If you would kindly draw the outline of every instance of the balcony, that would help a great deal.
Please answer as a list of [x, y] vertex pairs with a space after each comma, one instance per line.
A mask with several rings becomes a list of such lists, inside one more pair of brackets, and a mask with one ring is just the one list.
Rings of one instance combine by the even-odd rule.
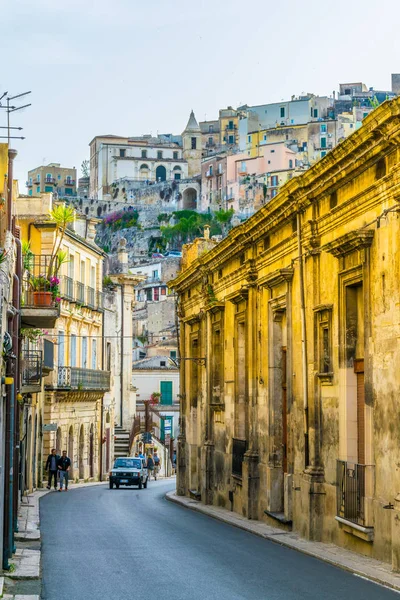
[[60, 312], [60, 305], [56, 298], [58, 297], [57, 291], [57, 287], [48, 276], [49, 272], [54, 273], [54, 266], [49, 255], [27, 257], [21, 288], [21, 326], [26, 327], [49, 329], [53, 329]]
[[363, 528], [371, 528], [370, 518], [366, 512], [366, 497], [371, 496], [370, 489], [373, 483], [373, 473], [374, 467], [371, 465], [365, 465], [337, 460], [337, 518], [339, 521], [342, 519]]
[[41, 391], [42, 375], [42, 369], [43, 365], [42, 360], [42, 351], [38, 350], [23, 350], [21, 357], [21, 393], [37, 393]]
[[62, 285], [62, 295], [64, 299], [72, 301], [74, 300], [74, 283], [72, 278], [67, 276], [63, 278]]
[[56, 179], [53, 177], [47, 177], [44, 179], [44, 183], [49, 184], [56, 184]]
[[61, 294], [62, 298], [71, 302], [76, 302], [82, 306], [86, 306], [94, 310], [100, 311], [104, 311], [104, 293], [100, 291], [96, 291], [95, 289], [80, 282], [75, 282], [70, 276], [64, 276], [61, 282]]
[[94, 309], [96, 308], [95, 299], [95, 290], [91, 287], [87, 286], [86, 289], [86, 305], [90, 308]]
[[85, 303], [85, 288], [84, 284], [80, 282], [76, 282], [75, 285], [75, 300], [80, 304], [84, 305]]
[[74, 186], [76, 182], [75, 181], [75, 180], [69, 178], [65, 178], [64, 183], [64, 185], [70, 186]]
[[62, 390], [71, 391], [101, 391], [105, 392], [110, 390], [110, 372], [106, 371], [64, 366], [58, 367], [57, 388]]
[[33, 184], [32, 181], [26, 181], [26, 187], [32, 187]]

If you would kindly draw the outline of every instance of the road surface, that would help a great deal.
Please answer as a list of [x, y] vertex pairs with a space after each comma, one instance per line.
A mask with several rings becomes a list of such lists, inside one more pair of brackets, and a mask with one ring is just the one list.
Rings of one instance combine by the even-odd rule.
[[150, 482], [147, 490], [134, 488], [109, 490], [107, 485], [84, 487], [61, 493], [52, 492], [41, 499], [41, 513], [43, 584], [42, 596], [43, 600], [117, 600], [140, 599], [159, 600], [332, 600], [347, 598], [353, 600], [399, 600], [399, 594], [302, 554], [169, 502], [163, 496], [173, 488], [175, 481]]

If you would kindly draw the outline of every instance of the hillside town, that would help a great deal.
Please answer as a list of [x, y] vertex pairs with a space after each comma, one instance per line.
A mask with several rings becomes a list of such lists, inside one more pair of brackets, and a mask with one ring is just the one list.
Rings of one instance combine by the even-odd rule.
[[[0, 544], [6, 597], [17, 598], [27, 559], [41, 561], [39, 548], [26, 543], [40, 538], [39, 518], [30, 518], [30, 507], [66, 510], [73, 497], [129, 484], [129, 461], [145, 475], [138, 475], [139, 489], [155, 486], [176, 503], [265, 537], [282, 536], [286, 545], [322, 559], [335, 549], [339, 558], [326, 561], [381, 583], [386, 588], [400, 591], [400, 436], [397, 388], [398, 272], [400, 129], [400, 74], [392, 74], [390, 89], [380, 90], [360, 82], [331, 84], [338, 89], [327, 97], [307, 92], [273, 103], [220, 107], [210, 120], [201, 120], [190, 106], [182, 117], [182, 132], [140, 135], [126, 126], [126, 136], [104, 133], [101, 123], [88, 144], [88, 156], [75, 156], [80, 169], [57, 162], [33, 163], [23, 182], [15, 177], [17, 154], [8, 123], [8, 140], [0, 142], [0, 175], [5, 185], [0, 190], [0, 264], [3, 403], [0, 412], [0, 512]], [[52, 470], [55, 489], [63, 490], [62, 472], [71, 495], [50, 495]], [[72, 583], [71, 599], [96, 597], [88, 592], [79, 595]], [[381, 594], [350, 597], [392, 598], [391, 590]], [[261, 599], [257, 592], [230, 597]]]

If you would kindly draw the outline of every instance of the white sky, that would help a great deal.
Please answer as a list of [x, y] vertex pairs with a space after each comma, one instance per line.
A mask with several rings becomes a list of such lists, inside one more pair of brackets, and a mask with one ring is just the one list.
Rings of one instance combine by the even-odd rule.
[[[93, 137], [101, 134], [138, 135], [161, 132], [182, 133], [192, 107], [198, 120], [215, 118], [222, 107], [278, 101], [303, 92], [325, 95], [337, 90], [339, 82], [361, 81], [378, 89], [390, 89], [392, 72], [400, 72], [400, 0], [333, 1], [306, 0], [95, 0], [0, 0], [0, 95], [6, 90], [13, 94], [31, 90], [32, 107], [14, 115], [12, 125], [24, 126], [25, 141], [15, 140], [13, 144], [18, 150], [15, 175], [20, 179], [20, 191], [25, 192], [24, 186], [28, 170], [42, 164], [59, 161], [63, 166], [80, 168], [81, 161], [89, 156], [88, 144]], [[5, 112], [0, 108], [0, 125], [5, 125]]]

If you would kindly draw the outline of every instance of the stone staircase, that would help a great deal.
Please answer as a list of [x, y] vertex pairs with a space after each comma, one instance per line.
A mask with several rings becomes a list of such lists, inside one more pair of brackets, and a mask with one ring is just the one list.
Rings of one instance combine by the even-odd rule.
[[114, 432], [114, 458], [123, 457], [129, 456], [130, 450], [130, 433], [121, 426], [115, 425]]

